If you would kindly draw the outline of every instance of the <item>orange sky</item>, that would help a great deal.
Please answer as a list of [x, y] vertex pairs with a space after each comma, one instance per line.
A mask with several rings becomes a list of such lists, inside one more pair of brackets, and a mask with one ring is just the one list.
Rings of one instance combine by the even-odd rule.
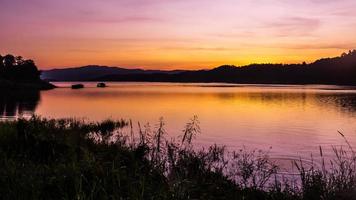
[[139, 67], [149, 69], [193, 69], [210, 68], [224, 64], [242, 65], [252, 63], [299, 63], [305, 61], [310, 62], [321, 57], [337, 56], [343, 52], [356, 48], [356, 1], [352, 0], [333, 1], [329, 0], [258, 0], [254, 1], [238, 0], [116, 0], [63, 0], [59, 1], [49, 0], [2, 0], [0, 7], [0, 21], [4, 28], [0, 32], [0, 54], [12, 53], [33, 59], [41, 69], [56, 68], [94, 64], [127, 67]]

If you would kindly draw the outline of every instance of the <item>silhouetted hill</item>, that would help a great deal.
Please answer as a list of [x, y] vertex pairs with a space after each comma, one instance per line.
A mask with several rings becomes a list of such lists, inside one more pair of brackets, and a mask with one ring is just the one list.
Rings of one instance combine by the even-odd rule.
[[88, 81], [105, 76], [109, 75], [136, 74], [141, 74], [164, 73], [178, 73], [182, 71], [180, 70], [168, 71], [154, 70], [132, 69], [128, 69], [117, 67], [113, 67], [93, 65], [78, 67], [74, 68], [56, 69], [45, 71], [43, 71], [41, 75], [42, 79], [58, 81]]
[[[84, 80], [97, 81], [125, 81], [170, 82], [216, 82], [235, 83], [258, 84], [333, 84], [356, 85], [356, 50], [343, 53], [341, 56], [332, 58], [324, 58], [309, 64], [255, 64], [239, 67], [231, 65], [225, 65], [209, 70], [183, 71], [163, 71], [131, 69], [100, 67], [96, 66], [94, 72], [89, 75], [81, 72], [79, 78], [66, 75], [74, 72], [87, 71], [93, 67], [88, 67], [72, 69], [65, 69], [58, 71], [62, 73], [61, 80], [75, 80], [80, 81]], [[56, 73], [56, 77], [61, 75], [56, 71], [49, 71], [44, 73], [48, 76]]]

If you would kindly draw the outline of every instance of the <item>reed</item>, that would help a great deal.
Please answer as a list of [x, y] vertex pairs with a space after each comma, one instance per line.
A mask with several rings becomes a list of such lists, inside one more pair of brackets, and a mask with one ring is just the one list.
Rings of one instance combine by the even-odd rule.
[[53, 120], [34, 116], [30, 119], [19, 119], [15, 121], [0, 122], [0, 193], [1, 199], [272, 199], [353, 199], [356, 194], [356, 157], [352, 147], [343, 133], [339, 134], [346, 140], [347, 149], [341, 148], [334, 148], [334, 159], [327, 160], [321, 147], [320, 151], [321, 167], [315, 164], [307, 165], [301, 160], [294, 162], [299, 174], [296, 180], [281, 177], [278, 166], [269, 158], [268, 152], [244, 149], [230, 153], [225, 147], [214, 145], [206, 149], [195, 149], [193, 139], [200, 133], [199, 120], [195, 115], [186, 125], [180, 137], [171, 139], [165, 129], [165, 123], [162, 118], [153, 130], [149, 124], [142, 126], [138, 123], [136, 132], [132, 121], [120, 121], [106, 120], [99, 122], [86, 122], [82, 120], [68, 119]]

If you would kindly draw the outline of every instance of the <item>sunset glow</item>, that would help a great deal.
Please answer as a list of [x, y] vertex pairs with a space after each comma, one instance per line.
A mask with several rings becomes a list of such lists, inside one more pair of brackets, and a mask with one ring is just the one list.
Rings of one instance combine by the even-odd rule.
[[1, 0], [0, 21], [3, 28], [0, 32], [0, 54], [10, 53], [34, 59], [41, 69], [87, 65], [92, 64], [118, 66], [132, 68], [137, 67], [149, 69], [195, 69], [210, 68], [224, 64], [244, 65], [251, 63], [293, 63], [310, 62], [321, 57], [337, 56], [342, 52], [356, 48], [356, 1], [352, 0], [331, 1], [327, 0], [257, 0], [251, 1], [243, 0], [91, 0]]

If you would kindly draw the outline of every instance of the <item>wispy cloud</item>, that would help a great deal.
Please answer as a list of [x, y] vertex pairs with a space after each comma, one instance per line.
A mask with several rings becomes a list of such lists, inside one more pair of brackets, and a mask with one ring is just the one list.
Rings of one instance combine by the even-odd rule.
[[234, 51], [238, 50], [240, 49], [236, 48], [220, 47], [162, 47], [161, 50], [172, 50], [189, 51], [212, 51], [216, 52], [223, 51]]
[[288, 17], [284, 18], [278, 19], [276, 21], [272, 22], [268, 22], [261, 26], [263, 28], [271, 30], [276, 36], [286, 37], [284, 36], [304, 36], [312, 34], [314, 31], [318, 30], [321, 25], [321, 21], [320, 20], [315, 18], [297, 17]]
[[158, 18], [149, 17], [143, 16], [127, 16], [129, 17], [113, 18], [110, 19], [106, 18], [95, 19], [91, 21], [91, 22], [106, 23], [138, 23], [145, 22], [149, 23], [154, 22], [162, 22], [165, 20]]
[[341, 17], [356, 17], [356, 13], [354, 9], [352, 8], [347, 8], [349, 9], [338, 10], [330, 12], [331, 15], [333, 15]]
[[340, 53], [343, 50], [348, 50], [355, 49], [356, 47], [356, 43], [316, 43], [312, 44], [288, 44], [280, 45], [280, 47], [287, 49], [297, 49], [301, 50], [306, 49], [304, 50], [311, 49], [336, 49], [340, 50]]

